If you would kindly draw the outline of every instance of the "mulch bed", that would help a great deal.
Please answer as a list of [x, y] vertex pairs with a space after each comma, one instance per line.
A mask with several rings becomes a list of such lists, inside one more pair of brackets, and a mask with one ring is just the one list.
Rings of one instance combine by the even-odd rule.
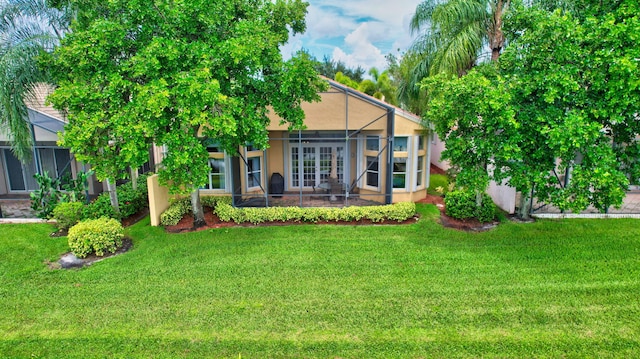
[[436, 205], [440, 211], [440, 223], [445, 227], [465, 231], [485, 231], [496, 227], [498, 222], [483, 223], [475, 219], [462, 220], [453, 218], [446, 215], [445, 211], [444, 198], [440, 196], [427, 194], [425, 198], [419, 201], [419, 203], [427, 203]]
[[[173, 226], [165, 226], [165, 231], [172, 233], [177, 233], [199, 231], [209, 229], [232, 227], [280, 226], [306, 224], [310, 224], [305, 222], [289, 221], [284, 222], [280, 221], [267, 222], [259, 224], [253, 224], [249, 223], [237, 224], [233, 222], [223, 222], [213, 212], [212, 208], [205, 207], [204, 210], [205, 225], [194, 229], [193, 226], [193, 214], [187, 214], [181, 219], [179, 223]], [[374, 222], [370, 220], [350, 221], [320, 221], [313, 224], [352, 225], [372, 225], [407, 224], [414, 223], [418, 220], [418, 216], [413, 217], [401, 222], [395, 221]]]

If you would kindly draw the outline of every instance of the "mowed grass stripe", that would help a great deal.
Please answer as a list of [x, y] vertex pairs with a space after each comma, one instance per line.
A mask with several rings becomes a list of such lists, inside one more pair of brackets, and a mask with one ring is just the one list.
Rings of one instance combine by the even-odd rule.
[[42, 263], [66, 250], [65, 238], [48, 238], [51, 227], [45, 225], [1, 227], [13, 238], [0, 239], [0, 253], [12, 259], [0, 263], [3, 282], [0, 297], [0, 356], [64, 356], [70, 353], [83, 357], [119, 356], [124, 357], [266, 357], [530, 357], [585, 356], [614, 357], [639, 351], [640, 233], [634, 220], [595, 220], [541, 221], [530, 224], [505, 223], [490, 232], [466, 233], [444, 229], [434, 221], [434, 206], [422, 206], [423, 219], [415, 225], [367, 227], [316, 225], [216, 229], [187, 234], [168, 234], [143, 222], [127, 230], [136, 245], [132, 251], [81, 270], [51, 271]]

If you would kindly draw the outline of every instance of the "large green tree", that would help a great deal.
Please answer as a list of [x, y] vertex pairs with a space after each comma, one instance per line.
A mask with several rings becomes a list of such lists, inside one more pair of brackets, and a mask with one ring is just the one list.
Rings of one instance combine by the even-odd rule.
[[511, 183], [526, 196], [534, 189], [537, 198], [565, 210], [579, 211], [591, 204], [603, 212], [611, 206], [620, 205], [628, 182], [622, 171], [625, 165], [624, 155], [637, 149], [636, 138], [639, 128], [637, 118], [640, 108], [637, 36], [640, 32], [637, 2], [629, 1], [614, 12], [599, 17], [589, 16], [581, 20], [570, 13], [559, 10], [550, 12], [535, 8], [521, 8], [511, 20], [511, 33], [516, 34], [501, 59], [502, 72], [508, 77], [514, 105], [521, 128], [521, 141], [522, 160], [513, 164]]
[[472, 70], [465, 76], [459, 78], [444, 74], [427, 78], [422, 83], [430, 95], [426, 116], [426, 126], [432, 126], [447, 146], [441, 155], [457, 168], [456, 184], [475, 192], [477, 205], [481, 206], [482, 194], [486, 191], [490, 180], [501, 182], [508, 177], [510, 164], [520, 159], [521, 154], [518, 144], [520, 140], [519, 128], [511, 102], [511, 96], [507, 89], [505, 81], [497, 72], [493, 65], [483, 65]]
[[140, 164], [149, 142], [167, 147], [167, 151], [159, 173], [161, 181], [169, 186], [172, 192], [191, 192], [195, 227], [203, 223], [202, 207], [199, 202], [198, 188], [206, 183], [208, 170], [205, 138], [215, 139], [229, 154], [236, 155], [239, 147], [249, 144], [262, 150], [268, 146], [268, 111], [274, 111], [292, 128], [302, 128], [304, 116], [300, 103], [319, 99], [318, 92], [326, 87], [313, 68], [313, 62], [306, 53], [299, 53], [286, 62], [282, 58], [279, 47], [287, 41], [289, 34], [304, 32], [307, 3], [297, 0], [191, 1], [187, 2], [70, 0], [72, 4], [80, 9], [80, 19], [55, 55], [54, 63], [59, 80], [59, 87], [50, 99], [56, 106], [69, 112], [69, 124], [63, 141], [82, 159], [94, 163], [98, 177], [112, 176], [119, 167]]
[[38, 57], [42, 52], [51, 51], [68, 31], [72, 13], [66, 6], [56, 9], [48, 6], [46, 0], [6, 0], [0, 3], [0, 129], [4, 130], [11, 140], [12, 150], [21, 161], [28, 161], [31, 157], [33, 144], [30, 129], [27, 118], [27, 108], [25, 102], [32, 95], [32, 91], [38, 83], [50, 83], [51, 79], [47, 71], [38, 64]]

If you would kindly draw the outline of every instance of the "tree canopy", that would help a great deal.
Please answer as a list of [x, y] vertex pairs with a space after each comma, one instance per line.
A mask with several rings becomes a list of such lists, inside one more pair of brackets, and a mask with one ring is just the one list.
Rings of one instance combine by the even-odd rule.
[[167, 150], [160, 173], [161, 182], [169, 185], [172, 192], [190, 192], [205, 184], [208, 171], [208, 154], [203, 138], [213, 139], [232, 155], [237, 154], [238, 147], [250, 144], [254, 147], [264, 149], [269, 144], [266, 127], [269, 122], [268, 111], [275, 111], [291, 129], [303, 127], [304, 113], [300, 106], [302, 102], [319, 100], [318, 92], [327, 85], [318, 76], [308, 55], [302, 52], [284, 62], [278, 47], [287, 42], [289, 34], [305, 31], [306, 3], [299, 0], [191, 1], [185, 2], [69, 0], [79, 8], [81, 21], [76, 22], [72, 33], [64, 39], [51, 63], [59, 80], [59, 86], [50, 99], [57, 107], [69, 112], [69, 121], [62, 143], [71, 148], [79, 159], [92, 163], [99, 178], [116, 177], [123, 166], [137, 166], [143, 163], [150, 143], [162, 144]]
[[7, 0], [0, 3], [0, 126], [7, 134], [11, 140], [12, 150], [21, 161], [28, 161], [31, 157], [31, 148], [33, 144], [27, 118], [27, 108], [25, 102], [32, 94], [35, 86], [39, 83], [50, 83], [51, 79], [47, 71], [38, 64], [38, 56], [45, 51], [51, 51], [57, 45], [68, 29], [72, 14], [69, 8], [63, 7], [56, 9], [49, 7], [45, 0]]

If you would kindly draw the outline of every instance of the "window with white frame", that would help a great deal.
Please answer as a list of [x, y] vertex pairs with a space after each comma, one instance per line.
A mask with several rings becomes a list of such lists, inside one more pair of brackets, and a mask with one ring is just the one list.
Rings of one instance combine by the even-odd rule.
[[262, 175], [261, 156], [247, 157], [247, 185], [248, 189], [253, 189], [261, 187], [262, 179]]
[[393, 150], [396, 152], [404, 152], [408, 151], [408, 137], [394, 137]]
[[424, 179], [425, 175], [425, 168], [426, 156], [422, 155], [423, 156], [418, 156], [417, 160], [416, 177], [416, 187], [422, 187], [425, 183]]
[[208, 181], [202, 188], [206, 190], [226, 190], [226, 164], [224, 151], [216, 144], [212, 144], [206, 147], [209, 154], [208, 164], [209, 168]]
[[375, 187], [375, 188], [379, 187], [379, 175], [380, 177], [379, 168], [379, 160], [378, 156], [366, 156], [366, 186]]
[[393, 157], [393, 189], [406, 189], [407, 180], [407, 157]]
[[373, 190], [380, 190], [380, 159], [379, 155], [380, 147], [380, 135], [366, 135], [364, 143], [363, 154], [364, 176], [363, 187]]

